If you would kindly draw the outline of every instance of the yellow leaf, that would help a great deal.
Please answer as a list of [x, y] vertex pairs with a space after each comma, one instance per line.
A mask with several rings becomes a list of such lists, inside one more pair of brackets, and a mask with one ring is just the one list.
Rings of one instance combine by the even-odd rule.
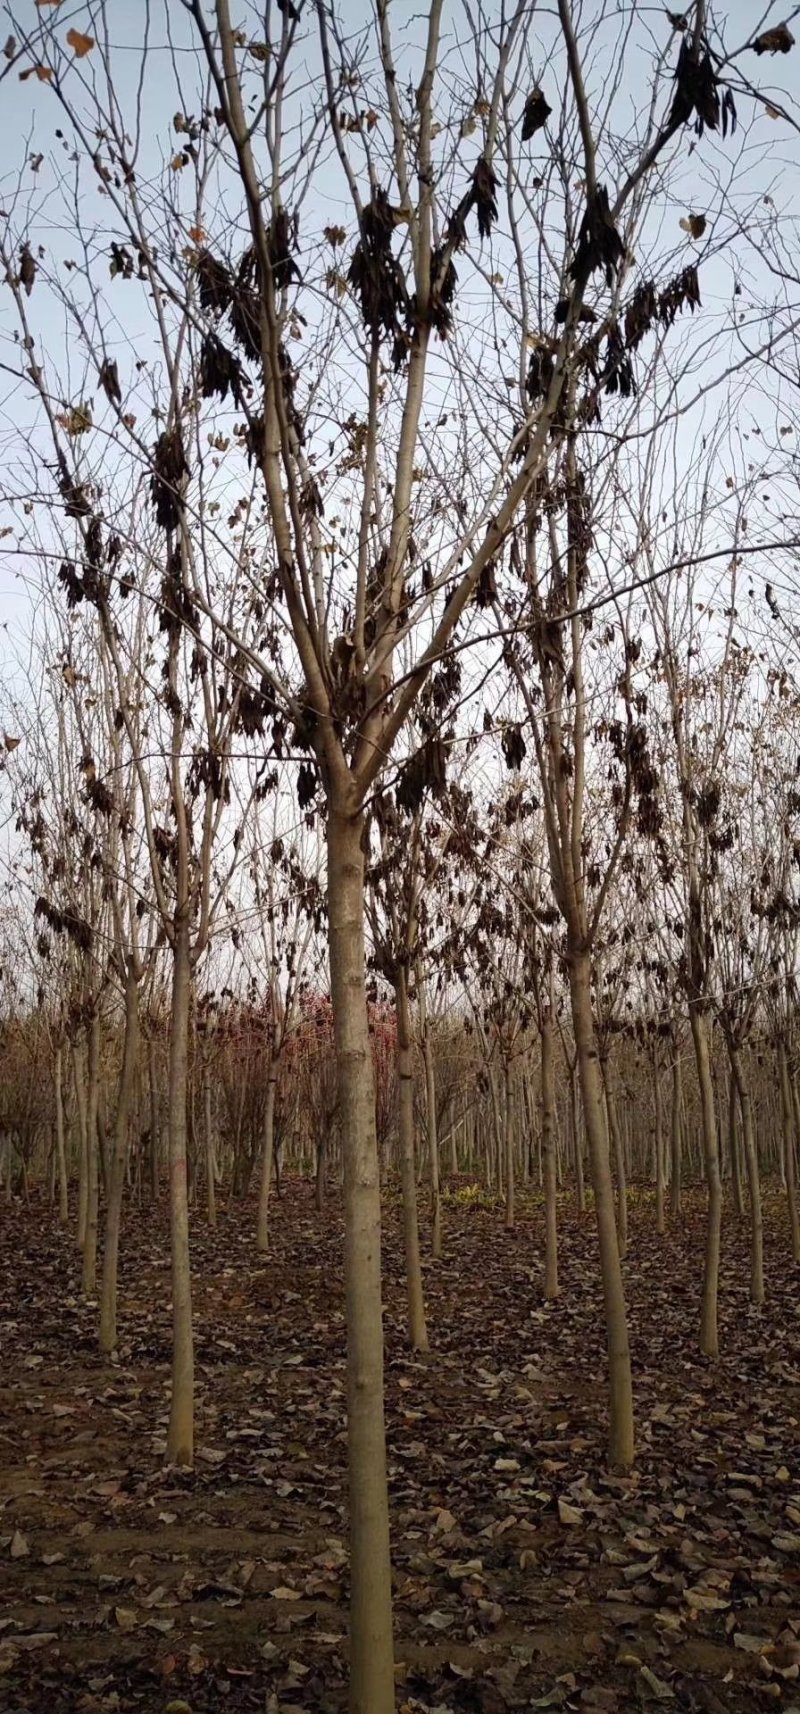
[[69, 436], [76, 436], [86, 432], [93, 426], [93, 419], [91, 405], [85, 402], [77, 406], [73, 406], [65, 412], [56, 415], [56, 420]]
[[85, 57], [95, 46], [95, 38], [72, 28], [67, 33], [66, 40], [77, 58]]
[[202, 226], [197, 225], [189, 228], [189, 235], [195, 243], [200, 244], [204, 242], [206, 236]]
[[38, 64], [19, 73], [19, 81], [26, 81], [31, 75], [35, 75], [40, 82], [49, 82], [53, 76], [53, 68], [42, 64]]

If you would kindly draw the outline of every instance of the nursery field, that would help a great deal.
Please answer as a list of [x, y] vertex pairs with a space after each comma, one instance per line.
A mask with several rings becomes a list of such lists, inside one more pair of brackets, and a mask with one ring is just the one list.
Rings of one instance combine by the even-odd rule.
[[[647, 1200], [632, 1201], [626, 1278], [634, 1372], [638, 1458], [631, 1473], [618, 1477], [606, 1469], [605, 1360], [593, 1217], [560, 1208], [561, 1297], [542, 1301], [542, 1208], [523, 1197], [514, 1232], [504, 1230], [501, 1209], [455, 1203], [445, 1207], [445, 1259], [423, 1264], [431, 1355], [412, 1355], [405, 1342], [405, 1295], [399, 1211], [390, 1202], [385, 1231], [386, 1367], [398, 1708], [480, 1714], [551, 1707], [601, 1714], [648, 1706], [713, 1713], [800, 1708], [800, 1300], [783, 1207], [765, 1200], [766, 1313], [748, 1303], [747, 1232], [726, 1218], [720, 1298], [720, 1358], [714, 1364], [697, 1355], [704, 1205], [690, 1194], [679, 1228], [658, 1239]], [[15, 1203], [0, 1210], [0, 1706], [16, 1714], [128, 1711], [339, 1714], [347, 1700], [346, 1448], [341, 1209], [317, 1213], [309, 1187], [290, 1182], [274, 1208], [269, 1255], [255, 1259], [251, 1210], [221, 1209], [216, 1232], [199, 1225], [192, 1238], [198, 1381], [196, 1469], [179, 1473], [165, 1466], [170, 1356], [170, 1294], [166, 1212], [130, 1215], [121, 1258], [120, 1345], [113, 1364], [97, 1355], [96, 1308], [80, 1296], [80, 1256], [43, 1203]]]

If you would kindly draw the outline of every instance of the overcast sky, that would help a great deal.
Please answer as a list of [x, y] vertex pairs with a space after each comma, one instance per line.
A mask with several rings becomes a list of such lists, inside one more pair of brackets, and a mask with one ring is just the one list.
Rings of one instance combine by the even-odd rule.
[[[185, 16], [174, 0], [166, 11], [159, 0], [148, 8], [143, 0], [109, 0], [106, 8], [118, 99], [123, 112], [135, 113], [141, 70], [145, 19], [150, 21], [149, 50], [140, 103], [142, 129], [140, 162], [154, 172], [177, 142], [171, 123], [175, 110], [197, 111], [198, 65]], [[13, 66], [0, 91], [4, 144], [0, 162], [0, 199], [14, 198], [30, 204], [34, 232], [53, 254], [68, 258], [74, 235], [52, 160], [63, 170], [70, 142], [55, 135], [65, 120], [52, 91], [33, 77], [21, 82]], [[792, 211], [797, 196], [799, 151], [797, 133], [782, 120], [753, 114], [753, 105], [743, 96], [738, 103], [747, 134], [748, 195], [758, 183], [782, 210]], [[5, 552], [0, 538], [0, 622], [15, 634], [14, 652], [8, 649], [8, 632], [0, 629], [0, 658], [9, 663], [30, 620], [29, 568]], [[758, 29], [792, 15], [791, 9], [753, 4], [753, 0], [732, 0], [713, 9], [718, 19], [725, 19], [724, 37], [728, 50], [738, 48]], [[746, 54], [741, 62], [748, 75], [758, 77], [760, 88], [797, 109], [800, 47], [795, 54], [773, 60]], [[0, 375], [0, 460], [13, 464], [21, 423], [31, 408], [19, 386]], [[69, 376], [72, 350], [62, 310], [37, 296], [37, 336], [46, 356], [57, 354], [60, 374]], [[392, 24], [397, 42], [407, 44], [405, 66], [413, 74], [420, 42], [420, 9], [416, 0], [392, 0]], [[317, 180], [317, 193], [328, 198], [327, 218], [352, 224], [352, 212], [338, 170]], [[720, 306], [730, 290], [730, 260], [723, 265], [712, 260], [702, 269], [704, 307]], [[91, 8], [65, 1], [46, 16], [61, 41], [71, 28], [89, 33]], [[372, 10], [360, 0], [344, 0], [339, 9], [345, 31], [354, 35], [368, 26]], [[456, 6], [446, 10], [442, 58], [450, 65], [458, 64], [460, 46], [454, 21], [463, 14]], [[0, 355], [13, 359], [14, 307], [0, 298]], [[638, 15], [660, 44], [670, 36], [663, 7], [642, 5]], [[612, 20], [599, 46], [611, 52], [612, 24], [620, 9], [586, 0], [581, 13], [588, 25], [601, 12]], [[623, 83], [632, 110], [642, 103], [644, 83], [633, 55]], [[687, 204], [701, 182], [699, 154], [682, 162]], [[28, 0], [7, 9], [19, 37], [27, 21]], [[306, 50], [309, 79], [320, 77], [314, 33]], [[126, 334], [144, 347], [153, 334], [145, 316], [140, 330], [133, 324]], [[89, 54], [72, 73], [91, 79], [102, 67]], [[586, 78], [601, 90], [607, 67], [589, 63]], [[542, 42], [553, 27], [552, 8], [542, 7]], [[242, 7], [242, 20], [251, 38], [256, 35], [255, 14]], [[461, 70], [468, 79], [472, 64], [465, 44]], [[448, 78], [442, 85], [442, 104], [450, 100]], [[0, 476], [0, 530], [5, 525]], [[171, 47], [164, 19], [170, 20]]]

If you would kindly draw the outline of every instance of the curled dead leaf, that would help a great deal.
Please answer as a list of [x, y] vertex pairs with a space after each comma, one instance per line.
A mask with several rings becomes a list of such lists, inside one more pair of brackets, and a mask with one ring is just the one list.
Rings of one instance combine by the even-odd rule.
[[771, 1646], [771, 1638], [763, 1637], [750, 1633], [736, 1631], [733, 1636], [734, 1647], [743, 1652], [760, 1655], [768, 1652]]
[[705, 216], [691, 213], [688, 216], [681, 218], [679, 224], [682, 230], [687, 233], [694, 239], [700, 239], [706, 231], [707, 221]]
[[660, 1701], [673, 1700], [676, 1694], [666, 1681], [661, 1679], [646, 1665], [641, 1665], [638, 1676], [643, 1697], [649, 1697]]
[[787, 54], [795, 44], [795, 39], [785, 22], [768, 29], [756, 38], [752, 44], [753, 50], [759, 55], [766, 53], [775, 54], [780, 53]]
[[84, 58], [95, 46], [95, 39], [91, 36], [72, 27], [67, 33], [66, 38], [67, 44], [71, 47], [76, 58]]

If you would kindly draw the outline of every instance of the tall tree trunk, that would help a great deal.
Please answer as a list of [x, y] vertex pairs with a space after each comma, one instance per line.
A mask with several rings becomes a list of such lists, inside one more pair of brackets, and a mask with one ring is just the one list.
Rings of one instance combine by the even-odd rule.
[[207, 1217], [209, 1226], [213, 1229], [217, 1224], [215, 1155], [210, 1078], [206, 1066], [204, 1080], [204, 1116], [206, 1175]]
[[330, 806], [327, 833], [327, 862], [330, 971], [345, 1185], [345, 1285], [347, 1336], [347, 1387], [350, 1565], [350, 1714], [395, 1714], [390, 1548], [383, 1387], [383, 1338], [381, 1278], [381, 1209], [372, 1052], [369, 1031], [365, 964], [363, 816], [344, 812]]
[[155, 1044], [151, 1036], [148, 1040], [148, 1074], [150, 1109], [150, 1192], [153, 1202], [159, 1198], [159, 1161], [160, 1121]]
[[502, 1122], [501, 1105], [498, 1092], [496, 1070], [490, 1062], [488, 1068], [488, 1083], [492, 1115], [492, 1128], [487, 1137], [487, 1179], [491, 1187], [496, 1181], [498, 1193], [504, 1193], [504, 1175], [503, 1170], [504, 1136]]
[[718, 1290], [721, 1235], [722, 1195], [719, 1161], [718, 1138], [711, 1069], [707, 1016], [699, 1004], [690, 1002], [689, 1011], [700, 1095], [703, 1151], [708, 1201], [700, 1334], [700, 1347], [703, 1354], [710, 1357], [718, 1356]]
[[738, 1093], [735, 1074], [732, 1065], [730, 1069], [728, 1109], [728, 1150], [730, 1164], [734, 1211], [737, 1219], [741, 1219], [744, 1211], [737, 1131], [737, 1105]]
[[88, 1194], [88, 1141], [87, 1118], [88, 1054], [87, 1042], [73, 1043], [72, 1058], [76, 1105], [78, 1120], [78, 1200], [76, 1242], [78, 1249], [82, 1251], [85, 1243]]
[[623, 1142], [618, 1117], [613, 1082], [613, 1073], [607, 1058], [602, 1058], [601, 1065], [610, 1144], [613, 1150], [617, 1188], [617, 1229], [620, 1260], [624, 1260], [627, 1254], [628, 1221], [627, 1184]]
[[327, 1194], [327, 1162], [328, 1140], [325, 1135], [320, 1134], [317, 1143], [315, 1173], [315, 1205], [318, 1211], [322, 1212], [325, 1206]]
[[443, 1250], [441, 1184], [434, 1056], [430, 1036], [426, 1034], [424, 1045], [424, 1058], [430, 1159], [431, 1199], [431, 1248], [434, 1259], [441, 1259]]
[[88, 1035], [87, 1075], [88, 1081], [86, 1108], [87, 1143], [86, 1154], [86, 1223], [82, 1261], [82, 1290], [87, 1297], [93, 1297], [96, 1288], [99, 1185], [99, 1150], [98, 1127], [100, 1032], [100, 1010], [96, 1010], [91, 1018]]
[[47, 1196], [49, 1205], [52, 1206], [55, 1200], [55, 1190], [57, 1170], [57, 1156], [54, 1127], [49, 1127], [49, 1137], [45, 1161], [45, 1166], [48, 1188]]
[[570, 1084], [569, 1092], [571, 1131], [573, 1146], [573, 1161], [575, 1173], [577, 1210], [580, 1215], [586, 1214], [586, 1202], [582, 1139], [580, 1128], [580, 1119], [578, 1107], [578, 1088], [577, 1065], [572, 1063], [569, 1070]]
[[413, 1057], [407, 971], [402, 966], [398, 971], [395, 983], [395, 993], [397, 1028], [396, 1045], [398, 1092], [398, 1113], [405, 1264], [409, 1338], [413, 1349], [427, 1351], [429, 1346], [425, 1314], [420, 1255], [416, 1176]]
[[515, 1225], [515, 1178], [514, 1133], [511, 1092], [511, 1078], [510, 1063], [506, 1060], [503, 1073], [503, 1099], [502, 1103], [503, 1121], [502, 1131], [505, 1162], [505, 1225], [507, 1230], [513, 1230]]
[[98, 1157], [99, 1176], [104, 1198], [108, 1199], [110, 1178], [109, 1179], [107, 1136], [104, 1107], [104, 1095], [101, 1081], [98, 1091], [97, 1123]]
[[679, 1043], [674, 1039], [673, 1046], [670, 1147], [671, 1163], [670, 1212], [673, 1222], [679, 1218], [681, 1209], [682, 1139], [682, 1072]]
[[663, 1108], [661, 1090], [660, 1071], [657, 1048], [654, 1046], [652, 1060], [654, 1099], [654, 1165], [656, 1212], [656, 1230], [659, 1235], [663, 1235], [665, 1230], [664, 1185]]
[[189, 924], [178, 918], [174, 941], [169, 1046], [168, 1099], [168, 1127], [170, 1175], [170, 1224], [173, 1333], [172, 1356], [172, 1388], [166, 1453], [170, 1462], [180, 1466], [192, 1466], [194, 1454], [194, 1359], [191, 1290], [187, 1157], [188, 1046], [191, 990], [191, 968], [189, 944]]
[[540, 1038], [542, 1115], [541, 1126], [541, 1150], [543, 1166], [545, 1213], [545, 1263], [544, 1294], [546, 1299], [555, 1299], [559, 1294], [558, 1261], [557, 1196], [555, 1142], [555, 1092], [552, 1013], [549, 1008], [542, 1021]]
[[752, 1302], [757, 1305], [763, 1304], [765, 1295], [763, 1261], [763, 1225], [760, 1180], [751, 1094], [744, 1075], [739, 1048], [730, 1044], [728, 1048], [731, 1072], [735, 1083], [740, 1105], [745, 1163], [747, 1173], [750, 1208], [750, 1255], [751, 1259], [750, 1294]]
[[117, 1304], [118, 1264], [121, 1216], [129, 1141], [130, 1116], [138, 1061], [139, 1037], [139, 985], [134, 969], [126, 971], [124, 1046], [112, 1145], [108, 1170], [109, 1183], [106, 1210], [105, 1235], [101, 1290], [99, 1340], [101, 1352], [108, 1354], [114, 1350], [117, 1342]]
[[277, 1075], [277, 1064], [271, 1056], [268, 1077], [264, 1113], [261, 1163], [257, 1225], [257, 1249], [259, 1253], [266, 1253], [268, 1249], [268, 1220], [274, 1146], [274, 1121]]
[[419, 968], [417, 974], [417, 989], [419, 998], [420, 1024], [425, 1080], [427, 1126], [430, 1160], [431, 1212], [431, 1245], [433, 1258], [437, 1260], [442, 1257], [442, 1225], [438, 1120], [436, 1104], [436, 1085], [433, 1049], [428, 1019], [424, 983]]
[[63, 1093], [63, 1050], [60, 1044], [55, 1051], [54, 1077], [55, 1115], [55, 1143], [59, 1193], [59, 1221], [65, 1227], [68, 1222], [68, 1184], [66, 1162]]
[[572, 1018], [595, 1201], [608, 1352], [610, 1413], [609, 1434], [609, 1456], [612, 1466], [628, 1468], [634, 1458], [634, 1430], [631, 1370], [626, 1308], [616, 1225], [607, 1129], [603, 1109], [603, 1091], [592, 1010], [589, 956], [582, 946], [570, 948], [569, 975]]
[[800, 1222], [796, 1190], [795, 1129], [794, 1110], [792, 1100], [786, 1048], [784, 1041], [779, 1039], [778, 1055], [782, 1118], [787, 1205], [789, 1218], [793, 1260], [795, 1264], [800, 1263]]

